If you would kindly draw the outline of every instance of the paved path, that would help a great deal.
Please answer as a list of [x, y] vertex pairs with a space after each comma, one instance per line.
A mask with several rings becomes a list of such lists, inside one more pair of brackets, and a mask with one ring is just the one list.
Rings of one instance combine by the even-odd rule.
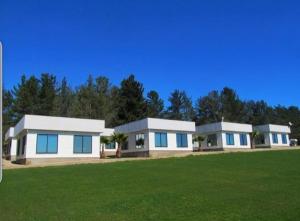
[[36, 167], [59, 166], [65, 165], [86, 164], [93, 164], [106, 163], [121, 162], [128, 161], [145, 160], [158, 159], [174, 157], [183, 157], [193, 155], [205, 155], [222, 154], [238, 152], [251, 152], [268, 151], [291, 150], [300, 149], [300, 145], [299, 147], [280, 147], [276, 148], [256, 149], [227, 149], [223, 151], [193, 152], [178, 153], [178, 152], [173, 154], [161, 156], [145, 157], [119, 158], [121, 159], [110, 158], [104, 159], [58, 159], [44, 160], [38, 163], [31, 164], [27, 165], [14, 164], [9, 161], [5, 160], [3, 160], [3, 169], [13, 169], [32, 168]]

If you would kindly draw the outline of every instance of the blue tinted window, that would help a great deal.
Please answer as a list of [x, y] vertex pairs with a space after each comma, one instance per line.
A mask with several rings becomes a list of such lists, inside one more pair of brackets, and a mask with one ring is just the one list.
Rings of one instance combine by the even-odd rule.
[[226, 133], [226, 141], [227, 145], [234, 145], [234, 135], [231, 133]]
[[155, 147], [166, 147], [168, 146], [167, 137], [167, 133], [155, 133]]
[[92, 151], [92, 137], [90, 136], [84, 136], [83, 139], [83, 148], [82, 152], [85, 153], [91, 153]]
[[273, 133], [272, 136], [273, 143], [276, 144], [278, 143], [278, 135], [275, 133]]
[[92, 151], [92, 138], [91, 136], [87, 136], [75, 135], [74, 138], [74, 153], [91, 153]]
[[286, 134], [282, 134], [282, 142], [283, 144], [287, 144], [287, 138]]
[[43, 135], [39, 134], [37, 136], [37, 153], [47, 153], [47, 135]]
[[115, 149], [115, 143], [113, 142], [106, 144], [105, 148], [108, 149]]
[[245, 134], [240, 134], [240, 145], [246, 146], [247, 144], [247, 135]]
[[47, 152], [50, 153], [57, 153], [57, 149], [58, 139], [57, 135], [48, 135], [48, 140], [47, 149], [48, 147]]
[[177, 147], [188, 147], [187, 136], [187, 134], [181, 134], [177, 133], [176, 136], [177, 143]]

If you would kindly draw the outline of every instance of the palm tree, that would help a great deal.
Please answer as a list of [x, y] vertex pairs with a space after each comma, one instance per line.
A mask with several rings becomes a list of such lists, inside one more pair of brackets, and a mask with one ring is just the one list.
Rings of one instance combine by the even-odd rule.
[[111, 135], [111, 140], [112, 142], [116, 142], [118, 145], [118, 147], [116, 153], [116, 157], [119, 158], [121, 157], [121, 152], [122, 146], [127, 140], [128, 136], [122, 133], [113, 133], [112, 137]]
[[101, 147], [101, 151], [100, 158], [103, 159], [106, 157], [105, 152], [105, 146], [110, 143], [110, 139], [107, 137], [103, 136], [102, 135], [100, 139]]
[[255, 142], [256, 138], [260, 135], [258, 131], [256, 131], [256, 130], [252, 132], [250, 136], [251, 136], [251, 149], [255, 149]]
[[201, 144], [205, 139], [205, 137], [200, 135], [197, 135], [197, 136], [193, 138], [194, 143], [195, 142], [198, 142], [198, 149], [199, 147], [198, 151], [201, 151]]

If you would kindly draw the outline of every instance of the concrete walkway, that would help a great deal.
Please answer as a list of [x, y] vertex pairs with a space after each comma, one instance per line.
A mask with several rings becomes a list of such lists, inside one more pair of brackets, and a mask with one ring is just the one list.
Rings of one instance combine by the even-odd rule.
[[87, 164], [91, 164], [108, 163], [119, 162], [130, 161], [143, 160], [160, 159], [174, 157], [180, 157], [202, 155], [208, 155], [221, 154], [241, 152], [251, 152], [268, 151], [291, 150], [300, 149], [300, 146], [296, 147], [282, 147], [259, 149], [227, 149], [223, 151], [217, 151], [197, 152], [193, 152], [177, 153], [160, 156], [141, 157], [123, 158], [118, 159], [114, 158], [100, 159], [58, 159], [44, 160], [37, 163], [26, 165], [14, 164], [9, 161], [3, 159], [3, 169], [14, 169], [31, 168], [38, 167], [59, 166], [66, 165]]

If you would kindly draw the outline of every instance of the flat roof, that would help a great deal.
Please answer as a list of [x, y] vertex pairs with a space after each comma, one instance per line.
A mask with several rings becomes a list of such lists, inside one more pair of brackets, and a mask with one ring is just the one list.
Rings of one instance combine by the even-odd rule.
[[252, 130], [252, 125], [250, 124], [237, 123], [227, 122], [217, 122], [215, 123], [211, 123], [197, 126], [195, 130], [199, 133], [210, 133], [224, 131], [239, 132], [243, 132], [250, 133], [254, 130]]
[[291, 130], [289, 126], [283, 125], [269, 124], [265, 124], [263, 125], [258, 125], [253, 127], [255, 131], [256, 130], [262, 132], [272, 132], [287, 133], [291, 133]]
[[115, 131], [117, 132], [128, 133], [141, 131], [146, 130], [159, 130], [176, 131], [191, 132], [195, 132], [195, 122], [190, 121], [172, 120], [168, 119], [150, 118], [146, 118], [139, 120], [135, 121], [115, 127]]
[[104, 132], [105, 126], [105, 120], [84, 119], [80, 118], [58, 117], [52, 116], [32, 115], [25, 115], [17, 124], [14, 128], [14, 136], [17, 136], [21, 131], [26, 130], [34, 130], [57, 131], [62, 131], [79, 132], [83, 132], [100, 133]]

